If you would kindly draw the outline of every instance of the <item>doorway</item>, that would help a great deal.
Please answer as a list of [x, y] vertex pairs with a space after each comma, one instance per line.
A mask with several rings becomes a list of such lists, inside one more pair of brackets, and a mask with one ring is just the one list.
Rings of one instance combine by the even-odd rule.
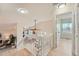
[[72, 44], [73, 38], [73, 24], [72, 13], [70, 11], [69, 13], [65, 13], [63, 14], [57, 15], [56, 20], [57, 18], [57, 48], [55, 49], [58, 49], [61, 54], [62, 55], [67, 56], [71, 56], [72, 54], [72, 46], [73, 42]]

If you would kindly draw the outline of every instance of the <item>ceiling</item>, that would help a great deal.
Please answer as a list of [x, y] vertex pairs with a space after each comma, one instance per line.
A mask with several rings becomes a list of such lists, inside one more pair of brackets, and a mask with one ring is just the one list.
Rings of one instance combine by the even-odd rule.
[[[29, 10], [29, 15], [28, 15], [30, 18], [34, 12], [35, 13], [34, 16], [36, 16], [38, 14], [38, 15], [43, 17], [43, 15], [47, 15], [48, 17], [49, 13], [50, 13], [50, 10], [51, 8], [50, 7], [51, 7], [51, 4], [29, 4], [27, 3], [25, 4], [25, 3], [21, 4], [19, 3], [19, 4], [15, 4], [13, 3], [13, 4], [7, 4], [5, 3], [5, 4], [2, 4], [2, 3], [0, 4], [0, 20], [2, 24], [3, 22], [6, 23], [7, 22], [11, 23], [11, 22], [14, 23], [15, 22], [16, 24], [17, 20], [24, 18], [24, 16], [27, 17], [27, 14], [24, 15], [19, 14], [17, 11], [18, 8], [25, 8]], [[40, 11], [41, 13], [39, 13]], [[44, 14], [42, 15], [42, 14]], [[49, 9], [49, 10], [48, 9]], [[36, 14], [36, 15], [35, 15]], [[4, 20], [5, 20], [5, 21]]]
[[[46, 3], [35, 3], [37, 4], [31, 3], [32, 4], [28, 3], [0, 3], [0, 28], [6, 28], [10, 27], [11, 28], [15, 26], [15, 23], [16, 25], [19, 21], [23, 22], [23, 21], [30, 24], [34, 22], [33, 21], [35, 18], [39, 21], [43, 21], [51, 19], [53, 17], [51, 15], [53, 10], [52, 9], [52, 4]], [[17, 12], [18, 7], [19, 8], [25, 8], [30, 12], [27, 14], [22, 14]]]

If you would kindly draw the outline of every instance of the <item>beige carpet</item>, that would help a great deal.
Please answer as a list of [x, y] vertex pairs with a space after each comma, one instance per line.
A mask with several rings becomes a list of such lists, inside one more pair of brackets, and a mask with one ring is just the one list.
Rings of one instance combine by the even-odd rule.
[[15, 49], [13, 49], [5, 51], [0, 52], [0, 56], [32, 56], [32, 55], [28, 50], [24, 48], [25, 49], [22, 49], [18, 51]]

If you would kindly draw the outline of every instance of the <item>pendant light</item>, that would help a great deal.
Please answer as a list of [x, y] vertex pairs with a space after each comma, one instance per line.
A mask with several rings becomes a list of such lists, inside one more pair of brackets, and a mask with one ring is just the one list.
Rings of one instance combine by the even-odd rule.
[[37, 20], [36, 19], [34, 20], [35, 24], [33, 29], [29, 29], [32, 30], [33, 34], [36, 34], [36, 31], [40, 30], [36, 28], [36, 22]]

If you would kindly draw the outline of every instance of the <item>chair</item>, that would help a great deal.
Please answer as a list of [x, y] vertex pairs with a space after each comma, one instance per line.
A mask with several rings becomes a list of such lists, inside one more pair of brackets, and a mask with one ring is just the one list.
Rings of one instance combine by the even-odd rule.
[[2, 40], [0, 40], [0, 48], [2, 45]]

